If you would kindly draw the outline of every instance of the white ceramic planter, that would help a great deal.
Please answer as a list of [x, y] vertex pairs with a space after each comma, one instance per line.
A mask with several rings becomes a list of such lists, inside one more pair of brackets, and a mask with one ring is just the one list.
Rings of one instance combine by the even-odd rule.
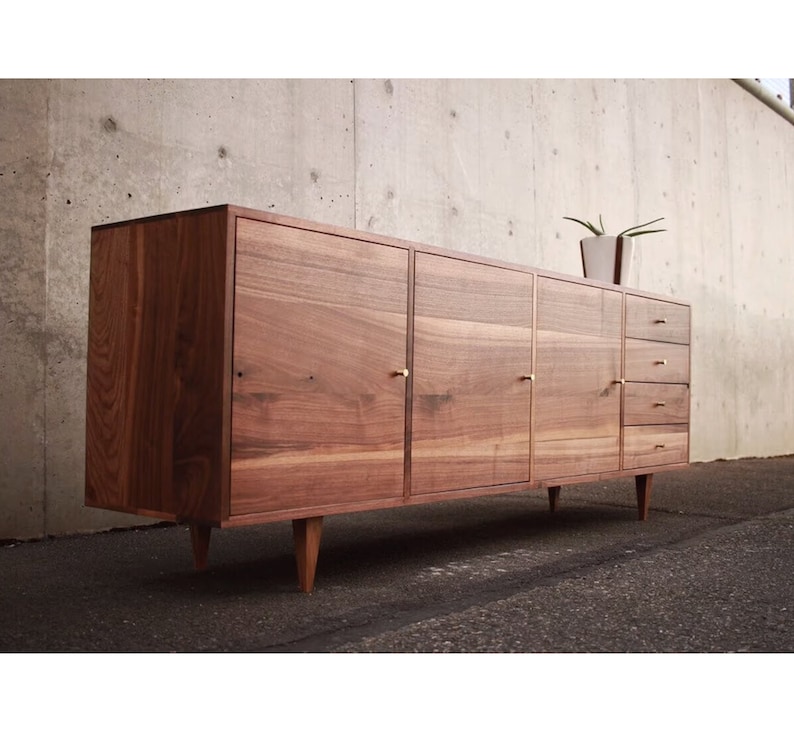
[[580, 243], [585, 277], [615, 284], [627, 285], [630, 277], [634, 250], [634, 240], [630, 237], [602, 236], [595, 236], [582, 239]]

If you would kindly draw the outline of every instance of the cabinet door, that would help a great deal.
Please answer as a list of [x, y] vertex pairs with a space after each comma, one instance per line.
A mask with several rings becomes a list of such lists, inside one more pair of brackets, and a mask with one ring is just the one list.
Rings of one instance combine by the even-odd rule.
[[405, 409], [406, 378], [398, 374], [406, 365], [407, 332], [408, 250], [239, 218], [238, 222], [235, 283], [230, 515], [307, 508], [402, 497], [404, 489]]
[[529, 481], [531, 381], [522, 379], [531, 372], [533, 275], [428, 253], [416, 253], [411, 446], [411, 493], [418, 494]]
[[553, 479], [619, 469], [621, 386], [618, 382], [621, 376], [622, 293], [593, 286], [539, 277], [538, 281], [534, 449], [534, 479]]

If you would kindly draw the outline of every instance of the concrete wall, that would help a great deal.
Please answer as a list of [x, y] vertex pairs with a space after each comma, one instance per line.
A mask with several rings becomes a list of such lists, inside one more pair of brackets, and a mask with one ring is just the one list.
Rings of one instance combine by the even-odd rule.
[[104, 222], [226, 202], [392, 235], [573, 274], [582, 274], [577, 242], [585, 230], [561, 217], [603, 217], [610, 229], [665, 215], [668, 232], [641, 239], [633, 286], [690, 299], [694, 306], [692, 413], [692, 460], [794, 453], [794, 234], [794, 127], [730, 80], [391, 80], [83, 81], [1, 80], [0, 89], [0, 421], [0, 538], [25, 538], [141, 523], [140, 519], [83, 507], [84, 394], [90, 226]]

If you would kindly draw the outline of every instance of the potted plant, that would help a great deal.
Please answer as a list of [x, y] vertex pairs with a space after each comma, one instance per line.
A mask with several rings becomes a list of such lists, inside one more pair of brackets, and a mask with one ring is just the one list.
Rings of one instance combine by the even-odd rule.
[[650, 229], [644, 228], [663, 220], [663, 217], [626, 229], [614, 236], [605, 234], [605, 229], [601, 215], [599, 215], [599, 227], [587, 221], [569, 217], [562, 218], [581, 224], [595, 235], [583, 238], [580, 243], [585, 277], [622, 285], [628, 284], [630, 275], [634, 249], [633, 237], [665, 231], [665, 229]]

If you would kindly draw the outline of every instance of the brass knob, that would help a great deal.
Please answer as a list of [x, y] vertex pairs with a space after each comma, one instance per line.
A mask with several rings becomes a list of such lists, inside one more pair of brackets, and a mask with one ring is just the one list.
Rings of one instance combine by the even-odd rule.
[[659, 443], [661, 444], [656, 444], [656, 448], [663, 448], [665, 447], [665, 443]]
[[655, 401], [655, 406], [663, 407], [667, 404], [666, 403], [665, 401], [657, 401], [656, 403]]
[[523, 381], [524, 380], [528, 380], [533, 381], [535, 380], [535, 376], [534, 374], [531, 374], [522, 376]]
[[667, 318], [659, 318], [661, 319], [656, 319], [655, 323], [656, 322], [658, 324], [663, 324], [667, 323]]
[[666, 365], [667, 363], [667, 359], [659, 359], [661, 360], [657, 360], [656, 363], [658, 365]]
[[614, 381], [613, 383], [618, 384], [625, 384], [626, 382], [626, 380], [622, 378]]
[[402, 368], [404, 369], [398, 370], [395, 372], [395, 376], [402, 376], [407, 378], [409, 375], [409, 370], [406, 368]]

